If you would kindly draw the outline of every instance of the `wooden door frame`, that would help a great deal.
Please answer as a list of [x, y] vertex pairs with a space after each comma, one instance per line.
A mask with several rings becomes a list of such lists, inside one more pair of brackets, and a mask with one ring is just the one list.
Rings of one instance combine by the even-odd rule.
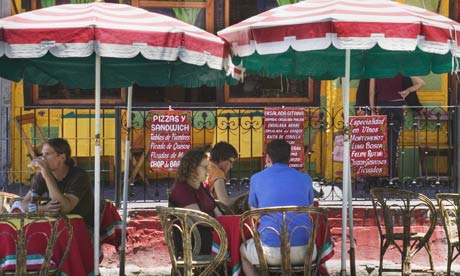
[[214, 0], [192, 1], [187, 2], [177, 1], [166, 1], [144, 0], [132, 0], [131, 5], [136, 7], [143, 8], [200, 8], [205, 9], [206, 29], [209, 33], [214, 33]]

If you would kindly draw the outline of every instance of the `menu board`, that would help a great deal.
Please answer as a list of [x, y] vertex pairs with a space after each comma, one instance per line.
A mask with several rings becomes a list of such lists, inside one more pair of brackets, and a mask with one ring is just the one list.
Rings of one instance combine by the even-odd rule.
[[300, 169], [304, 169], [304, 118], [305, 116], [303, 108], [266, 108], [264, 111], [264, 136], [265, 144], [276, 139], [285, 139], [291, 146], [291, 157], [289, 166], [293, 168]]
[[147, 121], [149, 125], [150, 133], [150, 169], [153, 171], [176, 171], [179, 165], [181, 157], [192, 147], [191, 140], [192, 127], [191, 123], [192, 117], [192, 112], [184, 110], [153, 110], [148, 113]]
[[367, 177], [372, 176], [388, 176], [388, 158], [387, 135], [387, 116], [377, 115], [375, 116], [351, 116], [349, 123], [351, 130], [351, 135], [350, 154], [352, 173], [355, 176]]

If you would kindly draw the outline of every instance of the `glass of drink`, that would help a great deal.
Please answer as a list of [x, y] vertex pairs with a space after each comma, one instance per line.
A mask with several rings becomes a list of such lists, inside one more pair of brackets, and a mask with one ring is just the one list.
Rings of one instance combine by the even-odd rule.
[[37, 161], [37, 159], [44, 160], [43, 157], [38, 157], [30, 162], [27, 166], [27, 171], [32, 174], [38, 172], [40, 172], [41, 168], [38, 164]]

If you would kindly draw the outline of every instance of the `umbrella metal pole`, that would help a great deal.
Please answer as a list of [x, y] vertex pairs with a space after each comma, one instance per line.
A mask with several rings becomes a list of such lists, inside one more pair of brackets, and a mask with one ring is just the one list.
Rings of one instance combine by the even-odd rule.
[[123, 188], [123, 202], [122, 227], [122, 231], [121, 244], [119, 249], [120, 253], [120, 268], [119, 275], [124, 276], [125, 274], [126, 237], [127, 215], [128, 189], [129, 183], [128, 184], [129, 174], [130, 159], [131, 141], [131, 133], [132, 129], [131, 126], [132, 122], [131, 118], [132, 108], [132, 85], [128, 88], [127, 111], [127, 117], [126, 130], [125, 153], [124, 171]]
[[347, 206], [349, 187], [350, 183], [349, 182], [350, 177], [349, 176], [350, 157], [349, 153], [350, 149], [349, 129], [349, 92], [350, 70], [350, 50], [346, 48], [345, 65], [345, 76], [342, 80], [343, 105], [344, 125], [344, 145], [343, 168], [343, 176], [342, 199], [342, 235], [341, 258], [341, 275], [344, 276], [346, 275], [346, 262], [347, 248], [346, 244], [347, 238]]
[[[348, 198], [349, 219], [349, 227], [350, 247], [349, 253], [350, 255], [350, 270], [351, 276], [356, 276], [355, 257], [354, 229], [353, 216], [352, 193], [352, 187], [353, 186], [349, 185]], [[351, 169], [349, 165], [349, 182], [351, 185]]]
[[350, 248], [349, 252], [350, 256], [350, 270], [351, 276], [356, 276], [355, 261], [354, 234], [353, 212], [352, 199], [351, 165], [350, 156], [350, 143], [349, 114], [349, 99], [350, 77], [351, 55], [351, 50], [347, 48], [346, 53], [346, 58], [345, 67], [346, 65], [345, 77], [346, 79], [344, 85], [344, 116], [346, 131], [346, 141], [347, 146], [343, 149], [346, 153], [347, 158], [344, 162], [347, 168], [347, 175], [348, 191], [347, 195], [348, 207], [349, 229]]
[[100, 253], [99, 249], [100, 243], [100, 111], [100, 104], [101, 90], [100, 92], [101, 82], [100, 74], [101, 72], [101, 62], [100, 57], [97, 53], [95, 56], [95, 154], [94, 161], [95, 165], [94, 176], [94, 239], [94, 275], [99, 275], [99, 261]]

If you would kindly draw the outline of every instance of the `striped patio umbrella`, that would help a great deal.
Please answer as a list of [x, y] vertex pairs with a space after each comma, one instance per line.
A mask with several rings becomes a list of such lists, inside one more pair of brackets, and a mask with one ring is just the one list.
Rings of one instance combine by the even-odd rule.
[[135, 83], [141, 86], [172, 86], [197, 87], [202, 85], [221, 86], [225, 83], [226, 75], [227, 50], [222, 39], [197, 27], [170, 17], [127, 5], [95, 2], [97, 3], [60, 5], [24, 13], [4, 18], [0, 22], [0, 76], [13, 81], [24, 80], [32, 84], [49, 85], [61, 83], [68, 88], [95, 88], [95, 55], [101, 56], [101, 87], [106, 88], [128, 87]]
[[[68, 88], [95, 88], [95, 192], [94, 269], [97, 276], [99, 262], [100, 178], [100, 89], [128, 87], [127, 138], [131, 137], [131, 107], [132, 85], [136, 83], [141, 86], [176, 86], [191, 87], [224, 85], [227, 79], [227, 49], [223, 40], [196, 27], [170, 17], [154, 13], [127, 5], [97, 2], [89, 4], [74, 4], [54, 6], [0, 19], [0, 77], [14, 81], [23, 80], [31, 84], [48, 85], [62, 84]], [[123, 226], [120, 268], [120, 275], [124, 273], [124, 260], [126, 229], [128, 173], [125, 173], [123, 193]], [[130, 141], [126, 140], [125, 155], [129, 157]], [[129, 158], [125, 158], [125, 172], [129, 172]]]
[[390, 77], [400, 73], [413, 76], [425, 75], [429, 73], [442, 73], [454, 71], [457, 64], [452, 57], [460, 57], [457, 50], [460, 40], [456, 40], [460, 30], [459, 23], [438, 14], [420, 8], [391, 1], [379, 0], [307, 0], [295, 4], [283, 6], [267, 11], [219, 31], [218, 35], [230, 44], [235, 65], [242, 61], [246, 73], [272, 77], [281, 75], [301, 79], [309, 76], [318, 79], [332, 79], [345, 76], [345, 55], [347, 49], [351, 51], [350, 75], [351, 79]]
[[[344, 135], [343, 180], [342, 241], [342, 276], [346, 271], [347, 205], [352, 215], [350, 163], [350, 142], [348, 133], [349, 123], [349, 79], [392, 77], [398, 73], [410, 76], [426, 75], [431, 72], [436, 73], [456, 72], [458, 68], [459, 47], [460, 24], [450, 19], [427, 10], [391, 1], [379, 0], [306, 0], [296, 4], [286, 5], [267, 11], [224, 29], [218, 33], [231, 47], [234, 64], [242, 65], [247, 73], [269, 77], [283, 76], [295, 79], [304, 79], [309, 76], [318, 79], [332, 79], [343, 77], [342, 87], [343, 95], [345, 137]], [[350, 215], [350, 240], [353, 241], [353, 221]], [[354, 246], [351, 242], [350, 255], [353, 270]]]

